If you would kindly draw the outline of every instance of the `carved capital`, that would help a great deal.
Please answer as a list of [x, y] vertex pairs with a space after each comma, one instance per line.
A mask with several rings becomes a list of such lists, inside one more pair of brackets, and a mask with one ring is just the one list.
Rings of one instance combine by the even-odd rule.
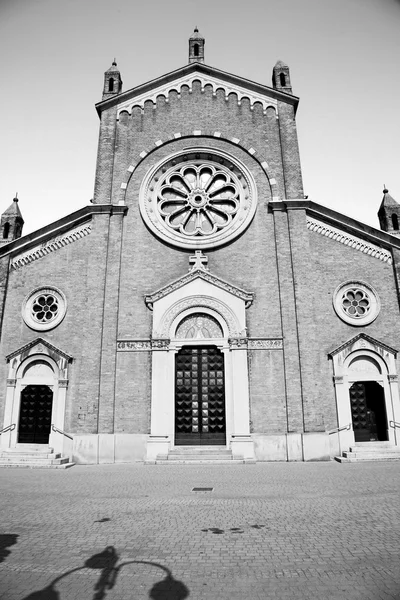
[[169, 349], [170, 341], [169, 339], [152, 339], [151, 342], [151, 346], [152, 350], [167, 350]]
[[68, 386], [68, 379], [59, 379], [58, 384], [60, 389], [61, 388], [67, 388]]
[[16, 386], [16, 382], [17, 380], [13, 378], [9, 378], [11, 379], [7, 379], [7, 387], [14, 387]]
[[398, 375], [396, 374], [390, 374], [389, 373], [388, 378], [389, 383], [396, 382], [398, 382]]
[[335, 385], [340, 384], [344, 383], [343, 382], [343, 376], [335, 376], [334, 375], [333, 380], [335, 384]]
[[237, 337], [233, 338], [229, 338], [228, 341], [230, 349], [246, 349], [248, 341], [247, 338], [241, 337]]

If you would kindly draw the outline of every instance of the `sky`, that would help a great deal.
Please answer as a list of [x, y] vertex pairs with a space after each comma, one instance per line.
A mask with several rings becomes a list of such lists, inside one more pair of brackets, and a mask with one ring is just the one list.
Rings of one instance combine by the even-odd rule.
[[99, 123], [94, 106], [101, 98], [104, 74], [115, 57], [122, 76], [125, 91], [188, 63], [188, 39], [196, 25], [205, 38], [205, 63], [215, 67], [270, 86], [273, 66], [280, 59], [289, 65], [294, 94], [300, 97], [297, 121], [305, 193], [310, 199], [378, 228], [377, 214], [385, 184], [393, 197], [400, 202], [400, 0], [176, 0], [117, 0], [0, 0], [0, 52], [3, 74], [0, 98], [0, 213], [8, 207], [17, 191], [21, 210], [25, 220], [24, 235], [89, 204], [93, 194]]

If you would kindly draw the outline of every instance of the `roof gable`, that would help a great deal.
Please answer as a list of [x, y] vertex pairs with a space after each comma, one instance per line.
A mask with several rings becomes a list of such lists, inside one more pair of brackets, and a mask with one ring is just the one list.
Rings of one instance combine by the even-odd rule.
[[113, 97], [96, 104], [96, 108], [99, 114], [103, 111], [113, 106], [117, 106], [118, 114], [123, 111], [131, 112], [134, 106], [143, 107], [145, 102], [149, 100], [155, 102], [158, 95], [164, 96], [168, 102], [168, 94], [174, 90], [180, 93], [182, 86], [187, 86], [191, 89], [194, 81], [200, 81], [203, 90], [206, 85], [212, 85], [214, 95], [218, 89], [223, 89], [227, 98], [230, 93], [237, 94], [239, 105], [243, 98], [248, 98], [251, 106], [260, 101], [265, 111], [268, 106], [276, 107], [278, 100], [289, 103], [297, 107], [298, 98], [292, 95], [203, 64], [197, 62], [188, 65]]

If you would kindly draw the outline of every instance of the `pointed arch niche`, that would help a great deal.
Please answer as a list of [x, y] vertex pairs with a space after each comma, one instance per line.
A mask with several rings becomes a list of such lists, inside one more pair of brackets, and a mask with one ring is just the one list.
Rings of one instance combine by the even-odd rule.
[[151, 432], [147, 446], [147, 460], [154, 460], [158, 454], [167, 454], [169, 450], [175, 446], [175, 370], [176, 356], [186, 346], [214, 346], [224, 357], [225, 403], [226, 447], [232, 449], [233, 455], [254, 459], [254, 444], [250, 435], [250, 418], [247, 351], [246, 316], [246, 307], [250, 306], [253, 298], [252, 294], [234, 286], [213, 275], [206, 268], [193, 268], [188, 274], [146, 297], [146, 304], [153, 313], [152, 354]]
[[[13, 427], [1, 435], [1, 445], [3, 449], [16, 447], [19, 442], [19, 433], [21, 405], [21, 397], [26, 386], [45, 386], [52, 395], [51, 424], [62, 431], [65, 431], [65, 419], [66, 397], [68, 382], [68, 367], [73, 358], [42, 338], [38, 338], [7, 356], [7, 361], [9, 365], [7, 383], [3, 428]], [[61, 434], [55, 432], [51, 429], [49, 436], [48, 445], [58, 452], [70, 453], [69, 440]]]
[[365, 334], [361, 333], [332, 351], [329, 355], [333, 362], [333, 369], [338, 421], [338, 448], [340, 452], [346, 451], [356, 443], [350, 397], [350, 391], [354, 384], [362, 382], [366, 384], [375, 383], [383, 390], [384, 407], [387, 424], [384, 438], [394, 445], [400, 445], [400, 437], [391, 423], [400, 421], [400, 406], [398, 380], [396, 365], [397, 351]]

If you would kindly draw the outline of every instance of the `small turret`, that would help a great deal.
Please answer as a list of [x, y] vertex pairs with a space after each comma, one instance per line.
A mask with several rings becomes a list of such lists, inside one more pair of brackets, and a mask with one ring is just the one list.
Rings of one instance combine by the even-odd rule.
[[103, 100], [121, 93], [122, 89], [122, 81], [119, 69], [117, 68], [117, 64], [114, 58], [114, 60], [111, 67], [105, 72], [104, 77], [104, 85], [103, 94], [102, 98]]
[[1, 216], [0, 223], [0, 244], [2, 245], [13, 241], [21, 237], [24, 221], [18, 205], [17, 194], [13, 201], [13, 202]]
[[204, 63], [204, 53], [205, 39], [199, 32], [199, 31], [196, 25], [193, 35], [189, 39], [189, 64], [195, 62], [199, 62]]
[[274, 65], [272, 79], [273, 88], [287, 93], [292, 94], [292, 89], [290, 79], [290, 73], [288, 65], [281, 61], [279, 61]]
[[388, 190], [385, 185], [383, 192], [383, 198], [378, 213], [379, 222], [382, 230], [396, 236], [400, 237], [400, 206], [390, 195]]

